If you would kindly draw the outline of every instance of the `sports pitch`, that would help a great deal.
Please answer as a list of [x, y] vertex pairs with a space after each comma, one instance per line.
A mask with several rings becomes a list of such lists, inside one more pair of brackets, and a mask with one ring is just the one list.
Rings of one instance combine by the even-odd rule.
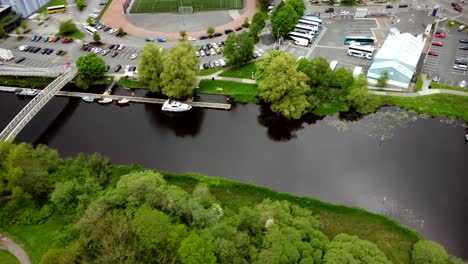
[[131, 13], [141, 13], [164, 12], [179, 12], [179, 6], [184, 6], [193, 7], [193, 11], [225, 10], [228, 9], [239, 9], [243, 8], [243, 0], [135, 0], [130, 10]]

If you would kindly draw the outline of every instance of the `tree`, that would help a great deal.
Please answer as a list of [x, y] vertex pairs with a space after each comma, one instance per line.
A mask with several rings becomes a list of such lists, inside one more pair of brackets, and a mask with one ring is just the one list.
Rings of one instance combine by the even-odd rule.
[[276, 50], [274, 50], [269, 52], [264, 56], [260, 59], [258, 60], [256, 64], [257, 68], [255, 75], [257, 80], [260, 80], [267, 77], [267, 73], [266, 72], [268, 67], [271, 63], [274, 58], [278, 56], [282, 56], [286, 54], [284, 51]]
[[26, 20], [22, 20], [20, 24], [20, 26], [23, 30], [24, 32], [27, 28], [28, 30], [28, 24]]
[[215, 29], [212, 27], [208, 27], [207, 32], [209, 38], [212, 38], [214, 33], [215, 33]]
[[319, 87], [324, 88], [328, 88], [333, 77], [333, 72], [329, 66], [329, 62], [322, 57], [317, 57], [310, 61], [304, 58], [298, 62], [298, 71], [305, 73], [309, 77], [307, 82], [312, 88]]
[[94, 24], [92, 18], [90, 17], [88, 17], [86, 21], [88, 25], [90, 25]]
[[260, 98], [267, 102], [271, 103], [271, 110], [276, 113], [280, 114], [289, 119], [298, 119], [303, 115], [309, 111], [311, 107], [307, 100], [305, 93], [309, 88], [306, 83], [308, 77], [303, 73], [296, 70], [295, 57], [283, 53], [273, 58], [270, 64], [265, 71], [265, 77], [258, 82], [260, 92], [259, 94]]
[[343, 67], [339, 67], [334, 73], [334, 77], [331, 82], [331, 86], [335, 87], [339, 87], [343, 89], [346, 89], [350, 87], [354, 82], [354, 78], [351, 72], [347, 69]]
[[104, 60], [100, 57], [93, 53], [89, 53], [89, 54], [79, 57], [76, 63], [78, 71], [78, 76], [83, 88], [85, 89], [88, 88], [91, 83], [100, 78], [104, 75], [106, 67]]
[[359, 239], [357, 236], [352, 236], [345, 234], [340, 234], [335, 237], [327, 247], [323, 261], [324, 264], [333, 264], [337, 263], [344, 264], [352, 264], [356, 263], [365, 264], [392, 264], [386, 257], [384, 253], [374, 244], [368, 241]]
[[245, 62], [251, 59], [253, 54], [254, 48], [254, 43], [248, 32], [245, 31], [239, 34], [229, 34], [227, 38], [224, 50], [224, 55], [229, 59], [229, 64], [234, 65], [240, 64]]
[[118, 32], [120, 34], [124, 34], [125, 32], [122, 27], [119, 27]]
[[160, 77], [161, 78], [162, 92], [169, 97], [178, 98], [185, 98], [193, 94], [193, 90], [195, 85], [195, 77], [197, 73], [197, 67], [199, 63], [199, 59], [197, 57], [193, 56], [194, 52], [191, 44], [185, 41], [174, 47], [164, 59], [164, 68]]
[[303, 0], [288, 0], [287, 2], [286, 0], [286, 5], [290, 5], [294, 10], [298, 17], [300, 17], [304, 15], [304, 11], [306, 10], [305, 4]]
[[77, 31], [78, 30], [75, 24], [72, 19], [70, 19], [60, 23], [59, 28], [59, 34], [62, 35], [69, 35]]
[[249, 28], [249, 18], [247, 17], [244, 18], [244, 24], [243, 22], [242, 27], [247, 28]]
[[85, 0], [75, 0], [75, 3], [80, 10], [83, 10], [85, 6], [86, 2], [85, 4]]
[[387, 82], [389, 78], [389, 74], [386, 70], [385, 73], [384, 71], [378, 79], [377, 82], [377, 86], [380, 87], [385, 87], [387, 84]]
[[138, 68], [139, 69], [138, 80], [144, 84], [148, 87], [149, 91], [154, 92], [160, 93], [162, 87], [160, 78], [164, 68], [163, 62], [166, 55], [165, 50], [151, 43], [146, 44], [141, 53], [140, 56]]
[[8, 36], [6, 32], [3, 24], [1, 22], [0, 25], [0, 39], [6, 38]]
[[98, 32], [96, 30], [93, 34], [93, 41], [96, 43], [100, 43], [101, 38]]
[[216, 263], [216, 257], [214, 256], [212, 244], [210, 240], [206, 240], [201, 237], [194, 232], [191, 232], [187, 238], [183, 240], [179, 249], [178, 248], [178, 252], [182, 264], [197, 264], [201, 263], [208, 264], [212, 264]]
[[186, 31], [180, 31], [179, 34], [181, 38], [182, 41], [186, 39], [187, 35]]
[[448, 255], [444, 248], [439, 244], [435, 242], [427, 240], [420, 240], [414, 244], [411, 254], [413, 263], [416, 264], [444, 264], [448, 263]]
[[272, 19], [272, 31], [273, 33], [277, 38], [285, 36], [288, 33], [294, 29], [299, 17], [297, 15], [295, 11], [291, 5], [284, 4], [280, 9], [277, 10], [275, 15]]
[[20, 35], [21, 31], [20, 33], [20, 28], [16, 28], [15, 31], [16, 34], [19, 35]]
[[256, 44], [259, 40], [259, 35], [262, 30], [265, 26], [266, 24], [262, 13], [261, 12], [257, 12], [253, 17], [250, 29], [250, 35], [251, 37], [254, 41]]
[[356, 110], [356, 112], [363, 114], [367, 114], [375, 111], [380, 104], [379, 98], [375, 95], [368, 93], [367, 86], [367, 78], [364, 74], [360, 74], [354, 82], [346, 99], [350, 107]]

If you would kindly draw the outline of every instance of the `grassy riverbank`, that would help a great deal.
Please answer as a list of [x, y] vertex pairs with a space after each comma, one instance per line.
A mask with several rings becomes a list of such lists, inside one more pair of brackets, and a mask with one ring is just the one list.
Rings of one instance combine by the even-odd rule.
[[127, 88], [140, 89], [146, 89], [145, 85], [143, 83], [133, 80], [131, 80], [125, 77], [121, 77], [118, 81], [117, 84], [118, 86], [122, 86]]
[[453, 90], [460, 91], [468, 93], [468, 89], [466, 88], [461, 88], [456, 86], [452, 86], [444, 84], [435, 83], [431, 83], [432, 90], [433, 89], [442, 89]]
[[252, 77], [252, 73], [254, 73], [257, 71], [256, 62], [251, 62], [244, 65], [238, 67], [234, 67], [219, 74], [219, 76], [226, 77], [249, 79], [253, 78]]
[[5, 264], [19, 264], [19, 262], [14, 255], [13, 255], [6, 251], [0, 250], [0, 263]]
[[201, 80], [199, 84], [199, 93], [216, 94], [222, 94], [231, 96], [234, 100], [238, 102], [249, 103], [258, 103], [257, 93], [258, 95], [258, 89], [257, 85], [253, 84], [249, 84], [229, 81], [205, 80]]
[[0, 79], [0, 85], [3, 86], [23, 87], [26, 88], [42, 88], [46, 87], [49, 83], [53, 81], [54, 78], [46, 77], [19, 77], [5, 76], [1, 76]]

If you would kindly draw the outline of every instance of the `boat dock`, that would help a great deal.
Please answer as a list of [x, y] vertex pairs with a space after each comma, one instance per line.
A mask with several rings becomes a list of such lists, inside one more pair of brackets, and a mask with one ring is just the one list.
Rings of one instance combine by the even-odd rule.
[[[143, 97], [128, 96], [116, 95], [108, 95], [104, 96], [101, 94], [86, 93], [76, 92], [62, 91], [58, 91], [56, 95], [58, 96], [71, 97], [77, 97], [81, 98], [87, 96], [97, 98], [106, 97], [110, 98], [114, 100], [126, 99], [130, 102], [139, 103], [160, 104], [162, 105], [166, 99], [151, 98]], [[203, 102], [185, 101], [184, 103], [190, 104], [194, 107], [203, 108], [225, 110], [230, 110], [232, 104], [215, 103], [207, 102]], [[25, 89], [27, 88], [10, 87], [0, 86], [0, 91], [9, 92], [13, 92], [17, 89]], [[33, 89], [39, 92], [40, 90]]]

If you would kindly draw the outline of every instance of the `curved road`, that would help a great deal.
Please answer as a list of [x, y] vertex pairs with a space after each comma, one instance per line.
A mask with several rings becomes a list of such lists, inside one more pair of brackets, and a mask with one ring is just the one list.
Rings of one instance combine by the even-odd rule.
[[17, 244], [12, 240], [0, 234], [0, 250], [5, 250], [9, 252], [15, 256], [21, 264], [30, 264], [32, 263], [29, 257], [25, 251]]

